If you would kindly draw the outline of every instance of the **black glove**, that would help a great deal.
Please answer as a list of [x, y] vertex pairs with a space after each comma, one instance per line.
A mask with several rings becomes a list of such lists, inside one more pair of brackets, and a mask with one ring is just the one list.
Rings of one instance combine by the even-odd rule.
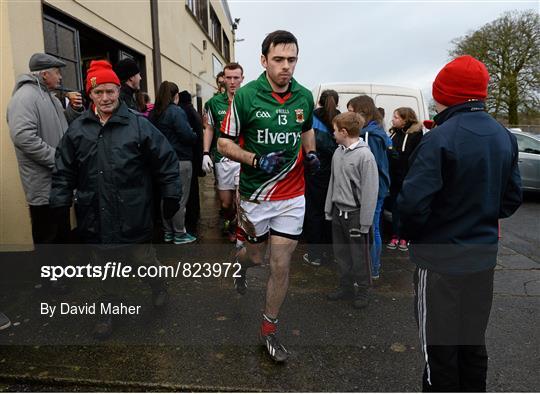
[[320, 168], [320, 161], [316, 152], [315, 151], [311, 151], [305, 155], [305, 165], [308, 169], [310, 173], [311, 174], [315, 174]]
[[274, 174], [279, 172], [287, 160], [283, 157], [284, 151], [278, 151], [259, 156], [255, 156], [253, 160], [253, 167], [260, 169], [265, 172], [269, 174]]
[[168, 220], [172, 218], [176, 213], [179, 210], [180, 206], [179, 199], [173, 198], [163, 198], [163, 217]]

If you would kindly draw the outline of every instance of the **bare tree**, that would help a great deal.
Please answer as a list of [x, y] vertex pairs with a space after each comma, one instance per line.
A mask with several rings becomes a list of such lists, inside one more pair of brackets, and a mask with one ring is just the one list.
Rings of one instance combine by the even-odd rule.
[[520, 12], [512, 11], [485, 25], [478, 30], [453, 40], [454, 48], [448, 53], [453, 57], [468, 54], [484, 62], [490, 74], [489, 93], [487, 103], [489, 111], [495, 116], [506, 115], [510, 124], [519, 124], [519, 112], [538, 111], [540, 103], [540, 16], [535, 10], [529, 10]]

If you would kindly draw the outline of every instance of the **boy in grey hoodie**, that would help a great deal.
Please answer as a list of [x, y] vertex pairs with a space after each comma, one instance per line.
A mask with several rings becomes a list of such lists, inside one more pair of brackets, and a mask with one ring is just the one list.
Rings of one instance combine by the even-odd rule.
[[370, 283], [371, 272], [369, 254], [368, 232], [372, 223], [378, 195], [379, 181], [376, 161], [367, 144], [359, 136], [360, 131], [364, 125], [364, 121], [361, 115], [353, 112], [348, 112], [336, 116], [333, 121], [335, 139], [339, 146], [333, 155], [332, 164], [332, 171], [326, 198], [325, 211], [326, 218], [332, 221], [333, 247], [339, 270], [339, 288], [328, 295], [328, 299], [333, 301], [342, 299], [353, 298], [353, 306], [358, 309], [366, 307], [368, 303], [367, 291]]

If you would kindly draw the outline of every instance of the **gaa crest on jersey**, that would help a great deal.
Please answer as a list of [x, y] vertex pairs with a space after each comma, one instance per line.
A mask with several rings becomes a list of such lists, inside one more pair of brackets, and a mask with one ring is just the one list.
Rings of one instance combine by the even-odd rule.
[[295, 110], [296, 118], [296, 122], [299, 123], [303, 123], [304, 121], [304, 113], [303, 109], [297, 109]]

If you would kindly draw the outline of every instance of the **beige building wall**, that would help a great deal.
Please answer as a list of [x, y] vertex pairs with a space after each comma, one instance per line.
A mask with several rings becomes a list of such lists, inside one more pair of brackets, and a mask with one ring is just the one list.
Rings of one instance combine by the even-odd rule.
[[42, 25], [41, 16], [41, 6], [39, 2], [29, 2], [1, 1], [0, 5], [1, 23], [0, 77], [2, 82], [0, 86], [0, 211], [0, 251], [20, 251], [33, 249], [30, 219], [25, 197], [19, 175], [18, 166], [6, 119], [6, 110], [16, 78], [21, 73], [28, 72], [28, 62], [31, 54], [44, 51], [44, 43], [42, 30], [38, 27]]
[[[1, 80], [0, 97], [0, 251], [28, 250], [33, 249], [29, 214], [19, 176], [18, 167], [12, 142], [10, 138], [5, 114], [15, 80], [19, 74], [28, 72], [28, 60], [33, 53], [44, 51], [42, 3], [38, 0], [1, 1], [1, 46], [0, 69]], [[159, 13], [159, 28], [161, 52], [162, 80], [169, 80], [179, 83], [181, 89], [187, 89], [194, 95], [198, 84], [203, 102], [210, 98], [215, 90], [215, 79], [213, 73], [213, 54], [225, 65], [226, 61], [212, 43], [209, 35], [205, 33], [186, 7], [184, 0], [158, 1]], [[153, 48], [150, 1], [119, 0], [106, 2], [106, 8], [102, 1], [64, 0], [45, 0], [44, 2], [79, 22], [85, 24], [145, 56], [146, 70], [142, 70], [146, 77], [149, 92], [153, 100], [155, 90], [153, 77], [154, 69], [152, 53]], [[229, 20], [220, 1], [210, 1], [229, 40], [231, 61], [234, 58], [234, 38]], [[210, 17], [207, 25], [211, 28]]]
[[[183, 0], [159, 2], [159, 29], [162, 60], [162, 74], [163, 80], [169, 80], [179, 83], [181, 90], [186, 89], [195, 95], [197, 83], [202, 87], [201, 95], [204, 101], [212, 96], [216, 89], [213, 71], [213, 55], [217, 57], [224, 66], [227, 62], [212, 42], [209, 34], [205, 33], [196, 20], [190, 13]], [[234, 38], [230, 24], [220, 1], [209, 2], [215, 11], [220, 21], [222, 28], [230, 43], [231, 61], [234, 57]], [[212, 27], [209, 19], [209, 29]], [[206, 49], [203, 48], [206, 40]]]

